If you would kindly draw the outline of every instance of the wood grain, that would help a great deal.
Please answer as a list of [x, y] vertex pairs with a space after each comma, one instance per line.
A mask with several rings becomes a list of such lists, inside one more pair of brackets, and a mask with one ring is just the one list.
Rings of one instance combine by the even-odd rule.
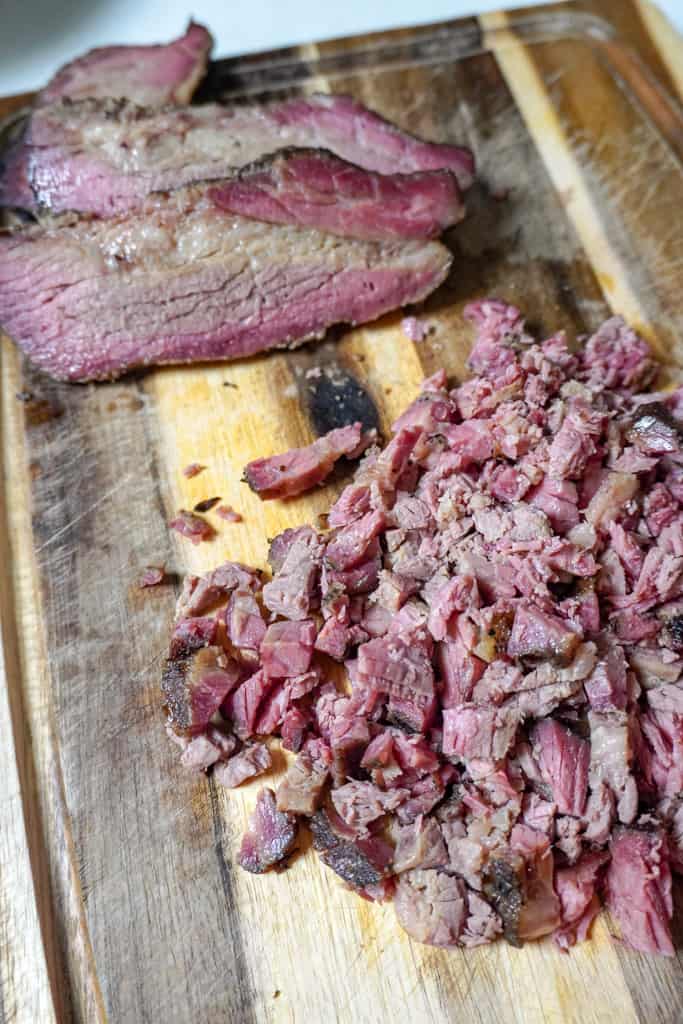
[[[604, 915], [596, 923], [593, 941], [562, 957], [548, 941], [516, 950], [501, 944], [467, 953], [418, 947], [396, 926], [392, 908], [362, 902], [305, 851], [285, 874], [255, 879], [233, 866], [239, 838], [260, 783], [230, 793], [181, 773], [164, 733], [157, 683], [176, 587], [138, 592], [135, 581], [143, 565], [164, 563], [171, 575], [203, 570], [228, 557], [264, 565], [267, 536], [323, 513], [345, 479], [286, 503], [262, 503], [238, 480], [247, 459], [301, 443], [349, 417], [386, 427], [417, 391], [421, 378], [441, 365], [462, 376], [471, 335], [461, 317], [465, 301], [492, 292], [522, 305], [539, 330], [585, 333], [615, 308], [642, 326], [676, 374], [683, 361], [679, 299], [683, 250], [676, 228], [682, 193], [676, 106], [665, 92], [674, 88], [676, 60], [638, 4], [600, 1], [318, 44], [216, 64], [204, 92], [225, 97], [269, 91], [347, 91], [410, 130], [437, 140], [470, 142], [482, 172], [469, 197], [469, 219], [448, 236], [455, 272], [423, 310], [436, 330], [418, 346], [400, 331], [400, 313], [365, 328], [337, 332], [324, 344], [229, 365], [163, 369], [111, 385], [72, 387], [53, 383], [27, 365], [5, 339], [0, 346], [3, 481], [0, 532], [3, 670], [7, 681], [0, 708], [3, 778], [0, 913], [0, 1018], [14, 1021], [219, 1022], [378, 1022], [401, 1016], [416, 1021], [469, 1020], [510, 1024], [636, 1022], [680, 1021], [681, 964], [645, 959], [620, 948]], [[166, 529], [174, 510], [215, 494], [243, 514], [242, 524], [219, 523], [215, 541], [195, 548]], [[190, 481], [180, 471], [195, 460], [208, 468]], [[615, 29], [586, 31], [606, 17]]]

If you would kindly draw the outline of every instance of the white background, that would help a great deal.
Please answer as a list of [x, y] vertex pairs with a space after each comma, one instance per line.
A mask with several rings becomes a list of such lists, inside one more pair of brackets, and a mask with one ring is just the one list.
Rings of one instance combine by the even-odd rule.
[[[67, 0], [0, 0], [0, 96], [37, 89], [65, 61], [96, 44], [163, 42], [181, 33], [190, 14], [210, 28], [216, 40], [215, 56], [225, 56], [354, 33], [448, 19], [505, 7], [507, 0]], [[659, 6], [683, 32], [683, 0], [659, 0]], [[516, 6], [521, 0], [508, 0], [508, 6]]]

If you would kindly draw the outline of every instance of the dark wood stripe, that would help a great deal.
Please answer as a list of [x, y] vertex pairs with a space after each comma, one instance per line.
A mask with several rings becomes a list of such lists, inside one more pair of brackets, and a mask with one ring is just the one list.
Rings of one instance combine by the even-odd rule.
[[[0, 642], [3, 647], [6, 668], [7, 694], [12, 722], [28, 849], [42, 940], [53, 1002], [58, 1018], [67, 1022], [73, 1019], [74, 1004], [67, 959], [63, 922], [56, 910], [47, 849], [44, 843], [50, 832], [42, 814], [41, 801], [38, 797], [42, 783], [38, 777], [22, 686], [19, 637], [12, 592], [13, 560], [10, 541], [9, 510], [3, 493], [0, 497], [0, 564], [3, 568], [0, 584]], [[9, 361], [18, 357], [4, 344], [0, 353], [0, 373], [9, 375]], [[0, 1020], [12, 1020], [11, 1003], [0, 1005]], [[7, 954], [12, 955], [7, 942], [5, 946]], [[12, 893], [5, 890], [7, 898], [12, 899]]]
[[140, 592], [135, 582], [143, 565], [151, 563], [174, 565], [156, 462], [156, 432], [153, 408], [136, 380], [87, 388], [56, 384], [27, 367], [23, 387], [35, 397], [26, 403], [26, 434], [29, 459], [41, 469], [33, 483], [33, 528], [43, 591], [58, 750], [86, 905], [85, 912], [107, 1011], [112, 1020], [203, 1019], [206, 991], [216, 992], [217, 979], [225, 979], [225, 1019], [251, 1021], [251, 998], [244, 984], [244, 957], [234, 899], [225, 907], [221, 893], [230, 898], [212, 843], [205, 836], [214, 821], [203, 779], [194, 779], [177, 770], [177, 751], [164, 737], [158, 678], [176, 594], [170, 586]]

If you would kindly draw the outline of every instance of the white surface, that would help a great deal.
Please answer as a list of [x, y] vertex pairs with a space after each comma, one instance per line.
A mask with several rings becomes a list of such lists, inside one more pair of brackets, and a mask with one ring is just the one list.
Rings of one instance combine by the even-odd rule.
[[[505, 0], [347, 0], [245, 0], [119, 0], [0, 0], [0, 96], [33, 90], [44, 84], [55, 70], [72, 57], [93, 46], [114, 43], [140, 43], [165, 41], [181, 33], [190, 14], [210, 28], [216, 40], [215, 56], [225, 56], [349, 34], [449, 19], [506, 7]], [[659, 0], [659, 5], [678, 28], [683, 31], [683, 0]]]

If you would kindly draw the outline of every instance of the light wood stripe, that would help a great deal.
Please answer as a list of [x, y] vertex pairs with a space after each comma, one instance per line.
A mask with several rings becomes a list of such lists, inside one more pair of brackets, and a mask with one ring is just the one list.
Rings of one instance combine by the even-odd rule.
[[679, 99], [683, 100], [683, 39], [677, 29], [664, 15], [655, 2], [651, 0], [633, 0], [648, 32], [678, 89]]
[[526, 48], [510, 28], [511, 22], [506, 12], [494, 12], [480, 17], [486, 46], [494, 53], [519, 110], [560, 196], [567, 214], [574, 226], [593, 267], [606, 300], [614, 312], [621, 315], [649, 339], [653, 339], [653, 329], [638, 295], [630, 288], [628, 270], [610, 243], [603, 224], [602, 215], [591, 195], [549, 97], [545, 86]]

